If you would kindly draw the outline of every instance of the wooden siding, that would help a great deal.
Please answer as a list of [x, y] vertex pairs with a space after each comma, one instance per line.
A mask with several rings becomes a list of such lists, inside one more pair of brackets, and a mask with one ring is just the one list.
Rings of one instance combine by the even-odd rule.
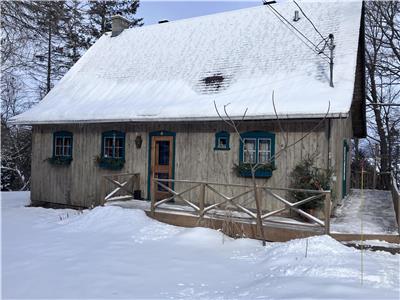
[[342, 198], [342, 191], [343, 169], [343, 143], [345, 139], [349, 147], [349, 154], [347, 168], [347, 173], [346, 175], [348, 179], [346, 188], [347, 194], [349, 191], [351, 182], [350, 178], [351, 174], [351, 158], [352, 146], [351, 139], [353, 135], [352, 127], [352, 123], [351, 116], [347, 118], [337, 119], [333, 119], [330, 121], [331, 123], [330, 151], [331, 153], [330, 165], [333, 171], [333, 175], [337, 180], [332, 182], [332, 190], [334, 202], [334, 205], [338, 203]]
[[[33, 127], [32, 180], [32, 200], [87, 207], [100, 204], [105, 190], [109, 188], [101, 180], [102, 175], [116, 173], [140, 173], [140, 187], [143, 197], [147, 198], [149, 132], [163, 130], [176, 132], [175, 179], [205, 180], [216, 182], [250, 184], [250, 179], [237, 176], [233, 168], [239, 159], [239, 139], [226, 124], [219, 122], [182, 122], [180, 123], [138, 123], [63, 125], [42, 125]], [[257, 181], [274, 187], [288, 187], [290, 173], [298, 162], [309, 155], [315, 156], [317, 167], [326, 168], [329, 163], [336, 168], [337, 183], [333, 189], [341, 192], [342, 143], [344, 137], [351, 137], [351, 119], [346, 119], [330, 120], [331, 140], [329, 144], [329, 120], [324, 121], [320, 127], [286, 152], [282, 153], [276, 160], [276, 169], [270, 179], [257, 179]], [[247, 121], [242, 123], [239, 128], [241, 132], [257, 130], [276, 133], [276, 153], [282, 149], [285, 134], [290, 145], [317, 124], [319, 120], [293, 120], [283, 122], [284, 132], [280, 132], [278, 124], [274, 121]], [[105, 170], [98, 167], [95, 158], [101, 151], [101, 133], [110, 130], [118, 130], [126, 132], [125, 164], [123, 169], [118, 171]], [[73, 132], [73, 160], [69, 166], [55, 166], [46, 161], [52, 155], [53, 131], [66, 130]], [[230, 151], [214, 151], [215, 133], [224, 130], [230, 132]], [[268, 209], [278, 209], [280, 205], [267, 199], [262, 205]], [[135, 146], [135, 139], [139, 134], [143, 141], [140, 150]], [[228, 195], [236, 192], [231, 190], [220, 190]], [[332, 153], [330, 163], [328, 159], [328, 147]], [[182, 190], [185, 186], [176, 186], [175, 190]], [[197, 197], [197, 194], [189, 194], [190, 197]], [[211, 204], [214, 199], [206, 198]]]

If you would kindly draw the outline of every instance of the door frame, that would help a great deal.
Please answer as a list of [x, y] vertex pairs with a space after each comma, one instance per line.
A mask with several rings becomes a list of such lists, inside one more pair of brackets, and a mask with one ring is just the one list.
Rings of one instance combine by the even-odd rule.
[[349, 157], [349, 146], [346, 139], [343, 142], [343, 150], [342, 169], [342, 200], [347, 194], [347, 185], [349, 178], [348, 179], [349, 171], [348, 173], [349, 165], [348, 167]]
[[[151, 201], [151, 172], [152, 154], [151, 156], [152, 139], [153, 137], [164, 136], [172, 136], [173, 138], [172, 151], [172, 169], [171, 176], [173, 180], [175, 177], [175, 152], [176, 146], [175, 148], [176, 140], [176, 133], [170, 131], [162, 130], [160, 131], [153, 131], [149, 133], [148, 140], [148, 161], [147, 192], [147, 200]], [[171, 188], [174, 189], [174, 182], [171, 183]]]

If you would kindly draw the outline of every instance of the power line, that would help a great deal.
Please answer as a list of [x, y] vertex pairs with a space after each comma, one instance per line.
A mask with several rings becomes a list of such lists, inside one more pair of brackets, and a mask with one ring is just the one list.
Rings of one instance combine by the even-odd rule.
[[[319, 53], [313, 48], [297, 35], [282, 19], [273, 11], [271, 12], [276, 16], [278, 20], [284, 24], [288, 29], [292, 33], [306, 46], [312, 51], [318, 55], [319, 57]], [[326, 60], [324, 61], [330, 62], [325, 58], [321, 57], [321, 59]]]
[[326, 39], [320, 32], [316, 27], [309, 17], [308, 17], [298, 3], [294, 0], [293, 1], [300, 10], [306, 19], [308, 20], [315, 30], [321, 37], [325, 42], [326, 40]]
[[291, 30], [289, 30], [293, 33], [314, 52], [319, 55], [319, 54], [323, 54], [326, 58], [330, 59], [328, 55], [327, 55], [323, 52], [320, 53], [317, 51], [315, 49], [318, 49], [317, 45], [314, 43], [307, 37], [281, 14], [271, 5], [268, 5], [267, 3], [267, 5], [274, 14], [284, 25], [290, 29], [287, 25], [289, 25], [297, 32], [306, 40], [312, 45], [316, 48], [314, 49], [312, 47], [305, 43], [306, 42], [302, 39], [296, 34]]

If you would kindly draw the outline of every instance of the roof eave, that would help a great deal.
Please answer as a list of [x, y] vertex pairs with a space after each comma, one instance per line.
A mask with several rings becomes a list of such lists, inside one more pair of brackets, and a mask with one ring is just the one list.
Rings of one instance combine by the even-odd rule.
[[[97, 119], [75, 120], [43, 120], [39, 121], [35, 120], [10, 120], [8, 124], [15, 125], [34, 125], [57, 124], [66, 124], [77, 123], [81, 124], [98, 123], [113, 123], [136, 122], [183, 122], [194, 121], [192, 122], [201, 121], [219, 121], [221, 120], [217, 115], [212, 117], [191, 117], [159, 118], [153, 117], [145, 118], [113, 119]], [[327, 114], [301, 114], [283, 115], [279, 115], [279, 119], [283, 120], [294, 119], [304, 119], [343, 118], [347, 118], [349, 115], [349, 113], [331, 113]], [[277, 115], [258, 115], [256, 116], [246, 116], [244, 120], [275, 120]], [[230, 119], [237, 120], [242, 120], [243, 117], [233, 117]]]

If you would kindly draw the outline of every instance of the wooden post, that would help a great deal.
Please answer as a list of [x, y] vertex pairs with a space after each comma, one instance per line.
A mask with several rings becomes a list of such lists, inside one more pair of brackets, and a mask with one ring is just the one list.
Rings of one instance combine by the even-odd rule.
[[199, 217], [203, 217], [204, 212], [205, 200], [205, 185], [203, 182], [200, 186], [199, 203]]
[[107, 183], [104, 176], [101, 176], [100, 183], [100, 190], [101, 202], [100, 202], [102, 206], [104, 206], [106, 201], [105, 202], [106, 192], [106, 187]]
[[325, 194], [325, 234], [329, 234], [330, 232], [330, 222], [331, 204], [331, 194], [330, 192]]
[[154, 217], [155, 215], [155, 201], [156, 203], [155, 194], [155, 179], [153, 178], [149, 179], [151, 180], [152, 184], [150, 184], [150, 190], [151, 206], [151, 216]]
[[260, 235], [261, 240], [262, 238], [262, 243], [264, 247], [266, 244], [265, 239], [264, 230], [261, 217], [262, 212], [261, 209], [261, 204], [260, 189], [257, 187], [256, 186], [254, 181], [255, 197], [255, 199], [257, 211], [257, 226], [258, 224]]
[[376, 189], [377, 183], [377, 171], [376, 173], [377, 165], [377, 161], [379, 153], [378, 144], [375, 144], [374, 151], [374, 160], [373, 177], [373, 189]]

